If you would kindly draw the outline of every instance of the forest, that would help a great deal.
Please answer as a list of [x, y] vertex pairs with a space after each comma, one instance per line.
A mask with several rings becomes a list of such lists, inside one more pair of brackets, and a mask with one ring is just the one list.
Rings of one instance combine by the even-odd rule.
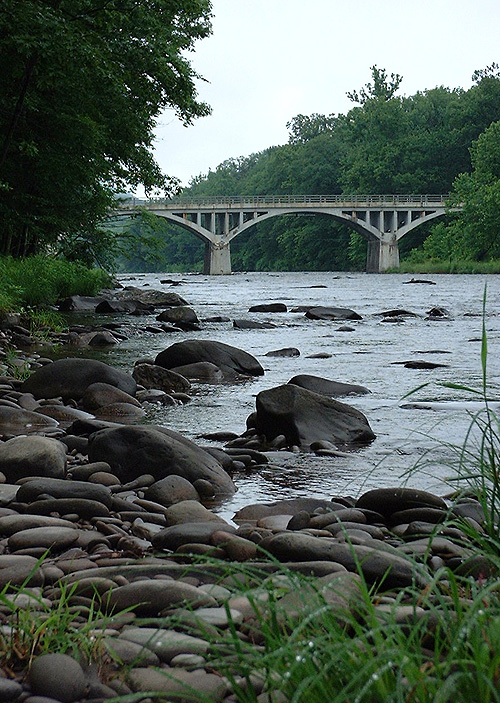
[[[287, 123], [289, 142], [248, 156], [228, 159], [207, 174], [194, 177], [182, 195], [377, 194], [449, 194], [449, 205], [460, 204], [464, 210], [418, 228], [400, 241], [402, 266], [453, 271], [474, 270], [482, 263], [486, 270], [496, 270], [500, 256], [500, 92], [500, 72], [497, 63], [475, 72], [470, 89], [437, 87], [409, 96], [399, 95], [403, 77], [375, 66], [371, 67], [371, 80], [360, 89], [348, 93], [353, 107], [345, 114], [296, 115]], [[363, 270], [366, 258], [366, 242], [359, 234], [327, 217], [289, 216], [261, 222], [232, 241], [231, 250], [232, 270]], [[129, 227], [127, 235], [135, 240], [133, 256], [120, 255], [116, 261], [121, 270], [202, 270], [203, 243], [188, 233], [164, 221], [148, 218]]]

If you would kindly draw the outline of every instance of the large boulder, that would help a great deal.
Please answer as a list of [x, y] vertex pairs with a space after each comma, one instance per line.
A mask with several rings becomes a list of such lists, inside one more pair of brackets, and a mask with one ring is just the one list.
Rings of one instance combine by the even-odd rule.
[[293, 377], [287, 383], [305, 388], [319, 394], [331, 397], [350, 395], [366, 394], [371, 392], [366, 388], [359, 385], [342, 383], [319, 377], [312, 375], [302, 374]]
[[179, 367], [198, 362], [210, 362], [216, 365], [229, 380], [236, 375], [259, 376], [264, 374], [264, 370], [258, 361], [250, 354], [242, 350], [218, 341], [208, 340], [198, 340], [192, 339], [176, 343], [172, 345], [157, 355], [155, 363], [169, 369]]
[[61, 396], [65, 400], [71, 399], [80, 400], [88, 387], [94, 383], [106, 383], [119, 389], [132, 396], [136, 393], [137, 384], [131, 375], [97, 360], [74, 358], [67, 358], [45, 365], [38, 369], [23, 383], [22, 392], [32, 393], [35, 398], [49, 398]]
[[255, 426], [258, 432], [265, 435], [269, 441], [280, 435], [284, 435], [289, 445], [296, 445], [307, 448], [314, 442], [325, 440], [335, 444], [350, 444], [367, 443], [376, 438], [365, 416], [357, 409], [328, 397], [291, 384], [286, 384], [258, 393], [256, 400]]
[[197, 445], [181, 435], [165, 428], [140, 426], [125, 426], [100, 430], [89, 438], [89, 462], [104, 461], [109, 462], [113, 473], [124, 483], [131, 481], [145, 473], [151, 474], [157, 481], [173, 474], [183, 477], [192, 483], [201, 478], [210, 482], [216, 495], [232, 495], [236, 489], [231, 479], [216, 459]]
[[114, 298], [118, 300], [135, 300], [147, 305], [151, 305], [157, 307], [166, 307], [183, 306], [188, 304], [186, 300], [176, 293], [172, 292], [166, 292], [153, 289], [147, 289], [130, 286], [128, 286], [121, 290], [114, 293]]
[[29, 476], [38, 476], [54, 478], [64, 478], [66, 469], [67, 458], [66, 453], [66, 446], [58, 440], [39, 436], [25, 436], [23, 437], [16, 437], [6, 442], [0, 444], [0, 470], [5, 476], [8, 483], [16, 483], [19, 479]]

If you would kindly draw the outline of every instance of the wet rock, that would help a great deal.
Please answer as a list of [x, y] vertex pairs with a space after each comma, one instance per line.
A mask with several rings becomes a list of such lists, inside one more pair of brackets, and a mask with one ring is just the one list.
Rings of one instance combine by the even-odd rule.
[[127, 313], [132, 314], [137, 312], [148, 313], [146, 312], [152, 313], [154, 310], [154, 306], [143, 303], [141, 301], [132, 299], [128, 300], [106, 299], [99, 303], [96, 307], [95, 312], [99, 314], [108, 314]]
[[48, 498], [42, 500], [38, 499], [31, 503], [29, 510], [33, 515], [42, 516], [42, 515], [49, 516], [55, 513], [62, 515], [76, 515], [82, 519], [87, 520], [94, 518], [105, 517], [109, 517], [109, 509], [102, 503], [95, 500], [90, 500], [83, 498], [56, 498], [52, 499]]
[[236, 374], [255, 376], [263, 375], [264, 371], [259, 362], [251, 355], [244, 351], [221, 342], [210, 340], [187, 340], [174, 344], [157, 355], [155, 363], [170, 369], [196, 362], [207, 361], [214, 364], [227, 376], [231, 378]]
[[19, 489], [16, 497], [19, 502], [29, 503], [37, 500], [40, 495], [46, 494], [55, 498], [79, 498], [89, 500], [94, 500], [104, 505], [109, 508], [111, 505], [112, 495], [110, 491], [107, 487], [91, 484], [87, 482], [75, 481], [68, 481], [60, 479], [44, 478], [38, 478], [25, 482]]
[[0, 406], [0, 436], [16, 437], [21, 435], [46, 432], [58, 427], [58, 422], [55, 420], [39, 413], [6, 406]]
[[158, 321], [173, 324], [177, 327], [183, 330], [196, 330], [200, 329], [200, 322], [194, 310], [188, 306], [175, 306], [177, 307], [168, 308], [162, 311], [156, 318]]
[[8, 555], [4, 554], [0, 556], [0, 588], [4, 588], [8, 583], [12, 586], [41, 586], [44, 582], [44, 576], [39, 564], [39, 560], [29, 555]]
[[141, 288], [131, 286], [127, 286], [123, 290], [115, 292], [115, 298], [121, 300], [137, 300], [147, 305], [151, 305], [157, 307], [171, 307], [188, 305], [187, 301], [177, 294], [172, 292], [167, 292], [155, 290], [145, 290]]
[[362, 319], [361, 315], [350, 309], [345, 308], [316, 306], [318, 307], [311, 307], [306, 311], [305, 316], [310, 319], [317, 320], [360, 320]]
[[377, 314], [377, 315], [385, 318], [394, 317], [419, 317], [416, 313], [403, 309], [392, 309]]
[[44, 516], [28, 514], [16, 514], [0, 516], [0, 535], [10, 536], [21, 531], [41, 527], [58, 527], [73, 528], [72, 523], [66, 520], [50, 516]]
[[216, 605], [216, 601], [199, 589], [189, 584], [169, 579], [149, 579], [134, 581], [111, 592], [107, 601], [107, 607], [111, 610], [121, 611], [132, 607], [137, 615], [146, 617], [155, 616], [165, 610], [183, 603], [193, 608]]
[[116, 402], [100, 407], [99, 409], [95, 414], [96, 419], [127, 424], [136, 422], [145, 416], [145, 412], [143, 408], [126, 402]]
[[423, 279], [418, 279], [412, 278], [412, 279], [408, 281], [404, 281], [403, 284], [421, 284], [436, 285], [436, 283], [432, 281]]
[[159, 480], [173, 474], [178, 475], [192, 482], [199, 478], [203, 478], [211, 482], [217, 494], [226, 495], [234, 493], [235, 489], [233, 482], [217, 461], [194, 443], [177, 433], [163, 428], [125, 426], [116, 428], [100, 430], [89, 438], [89, 461], [107, 461], [111, 466], [114, 474], [123, 482], [133, 480], [140, 473], [147, 472]]
[[368, 389], [363, 386], [338, 382], [308, 374], [303, 374], [292, 377], [288, 382], [289, 384], [296, 385], [319, 394], [331, 397], [336, 397], [348, 395], [357, 395], [371, 393]]
[[260, 304], [253, 306], [249, 308], [249, 312], [257, 312], [276, 313], [287, 312], [287, 306], [283, 303], [271, 303], [267, 304]]
[[223, 529], [222, 527], [230, 526], [225, 520], [205, 507], [195, 500], [187, 500], [171, 505], [164, 513], [167, 525], [175, 525], [188, 523], [191, 524], [198, 522], [214, 522], [219, 524], [219, 529]]
[[19, 698], [23, 691], [23, 687], [21, 684], [14, 680], [0, 677], [0, 703], [12, 703]]
[[406, 368], [427, 370], [431, 370], [437, 368], [445, 368], [449, 366], [448, 364], [444, 364], [433, 362], [426, 361], [422, 360], [407, 360], [409, 361], [395, 362], [392, 363], [396, 364], [401, 364]]
[[251, 320], [241, 319], [233, 319], [233, 328], [238, 329], [271, 329], [276, 328], [276, 325], [268, 322], [259, 322]]
[[266, 353], [265, 356], [278, 357], [295, 357], [300, 356], [300, 352], [297, 348], [289, 347], [288, 348], [284, 348], [276, 350], [272, 350]]
[[120, 639], [132, 642], [143, 646], [155, 653], [161, 661], [169, 663], [174, 657], [180, 654], [198, 654], [207, 652], [209, 647], [209, 643], [203, 639], [172, 630], [152, 628], [153, 627], [128, 627], [120, 634]]
[[192, 483], [180, 476], [173, 474], [162, 479], [152, 484], [145, 493], [145, 498], [158, 503], [166, 507], [182, 501], [191, 500], [199, 500], [198, 494]]
[[196, 362], [171, 369], [170, 372], [174, 373], [174, 372], [195, 382], [218, 384], [224, 382], [224, 375], [220, 368], [210, 362]]
[[64, 654], [50, 653], [35, 658], [30, 668], [29, 681], [32, 693], [37, 695], [51, 697], [63, 703], [72, 703], [80, 699], [84, 695], [86, 687], [86, 678], [81, 666], [76, 660], [69, 656]]
[[100, 382], [93, 383], [86, 388], [80, 400], [80, 404], [86, 411], [93, 412], [104, 406], [114, 403], [128, 403], [140, 407], [140, 403], [131, 395], [110, 384]]
[[281, 561], [320, 560], [329, 560], [344, 565], [350, 572], [357, 573], [359, 567], [369, 583], [379, 582], [383, 580], [386, 587], [408, 586], [414, 583], [425, 585], [428, 581], [424, 573], [420, 574], [415, 570], [414, 565], [399, 554], [395, 550], [389, 550], [387, 544], [384, 549], [351, 544], [340, 543], [332, 539], [327, 539], [316, 537], [299, 532], [288, 532], [275, 535], [262, 541], [260, 546]]
[[280, 435], [284, 435], [289, 446], [309, 447], [315, 441], [326, 440], [335, 444], [365, 443], [373, 440], [375, 436], [365, 416], [356, 409], [327, 397], [291, 384], [287, 384], [258, 393], [256, 400], [256, 410], [255, 427], [258, 433], [265, 435], [269, 441]]
[[214, 674], [208, 673], [201, 669], [192, 672], [176, 667], [164, 667], [160, 670], [138, 668], [132, 669], [129, 674], [128, 680], [134, 691], [152, 691], [164, 693], [170, 700], [181, 700], [185, 703], [197, 703], [200, 699], [209, 700], [215, 703], [222, 703], [227, 693], [228, 687], [224, 678]]
[[12, 535], [8, 540], [8, 545], [11, 552], [26, 549], [41, 547], [53, 551], [60, 551], [73, 545], [78, 539], [78, 531], [73, 527], [70, 528], [57, 526], [46, 526], [22, 530]]
[[389, 517], [395, 512], [412, 508], [435, 508], [443, 510], [447, 510], [447, 505], [443, 499], [428, 492], [422, 490], [403, 487], [395, 488], [383, 488], [370, 490], [362, 495], [356, 502], [356, 507], [362, 509], [368, 509], [379, 513], [385, 517]]
[[154, 364], [144, 363], [137, 363], [134, 368], [132, 374], [137, 383], [143, 386], [147, 389], [158, 389], [167, 392], [175, 391], [182, 392], [189, 390], [191, 386], [189, 380], [179, 373], [173, 371]]
[[344, 506], [327, 500], [314, 498], [295, 498], [293, 499], [283, 500], [270, 503], [258, 503], [245, 506], [236, 512], [232, 520], [238, 524], [242, 524], [248, 522], [254, 522], [264, 517], [272, 515], [290, 514], [294, 515], [302, 511], [310, 513], [317, 509], [322, 509], [331, 511], [337, 508], [343, 508]]
[[52, 418], [57, 421], [59, 426], [62, 428], [67, 428], [78, 419], [90, 419], [94, 417], [91, 414], [75, 408], [67, 406], [55, 405], [44, 405], [39, 406], [36, 411], [39, 414]]
[[5, 476], [8, 483], [15, 483], [21, 478], [29, 476], [41, 476], [53, 478], [61, 478], [65, 476], [67, 460], [65, 445], [57, 440], [39, 436], [29, 436], [25, 437], [16, 437], [6, 442], [0, 444], [0, 470]]
[[61, 312], [94, 312], [98, 304], [104, 300], [104, 297], [86, 296], [81, 296], [75, 295], [67, 298], [60, 302], [58, 307]]
[[136, 381], [129, 374], [98, 361], [90, 359], [69, 358], [56, 361], [40, 368], [23, 383], [22, 391], [32, 393], [35, 398], [54, 397], [61, 397], [66, 400], [72, 398], [76, 400], [80, 400], [88, 387], [94, 383], [102, 382], [116, 387], [132, 396], [135, 394], [137, 386]]
[[222, 525], [225, 532], [236, 532], [235, 528], [226, 523], [211, 520], [206, 522], [199, 522], [176, 524], [166, 528], [157, 533], [152, 537], [151, 541], [155, 549], [162, 549], [174, 551], [183, 545], [190, 544], [197, 544], [212, 545], [211, 539], [214, 533], [220, 531]]

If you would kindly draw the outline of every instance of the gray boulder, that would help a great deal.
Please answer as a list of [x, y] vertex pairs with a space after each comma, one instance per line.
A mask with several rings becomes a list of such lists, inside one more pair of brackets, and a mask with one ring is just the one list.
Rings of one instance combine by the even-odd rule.
[[286, 384], [262, 392], [257, 395], [256, 402], [255, 428], [260, 434], [264, 434], [269, 441], [280, 435], [284, 435], [289, 445], [296, 445], [306, 448], [316, 441], [326, 440], [334, 444], [355, 444], [369, 442], [376, 438], [365, 416], [358, 410], [328, 397], [291, 384]]
[[175, 306], [177, 307], [167, 308], [160, 313], [156, 318], [158, 321], [172, 324], [181, 329], [186, 330], [196, 330], [200, 328], [200, 322], [194, 310], [188, 306]]
[[22, 392], [33, 394], [35, 398], [48, 398], [61, 396], [65, 400], [71, 399], [80, 400], [89, 386], [94, 383], [103, 382], [115, 387], [133, 396], [136, 392], [137, 384], [131, 375], [97, 360], [74, 358], [67, 358], [45, 365], [38, 369], [23, 383]]
[[14, 436], [51, 431], [58, 426], [58, 422], [54, 419], [36, 412], [25, 410], [20, 408], [5, 406], [0, 406], [0, 436], [14, 437]]
[[249, 308], [249, 312], [263, 312], [270, 313], [287, 312], [287, 306], [283, 303], [271, 303], [267, 304], [260, 304], [253, 306]]
[[57, 440], [39, 436], [25, 436], [23, 437], [16, 437], [0, 445], [0, 470], [5, 476], [8, 483], [15, 483], [21, 478], [28, 476], [38, 476], [54, 478], [65, 478], [67, 458], [66, 453], [66, 446]]
[[152, 474], [157, 481], [173, 474], [183, 477], [192, 483], [200, 478], [208, 480], [213, 486], [216, 495], [232, 495], [236, 489], [230, 477], [215, 459], [197, 445], [178, 433], [163, 428], [140, 426], [125, 426], [100, 430], [89, 438], [89, 462], [108, 461], [114, 474], [124, 483], [131, 481], [143, 473]]
[[224, 375], [220, 368], [210, 362], [197, 362], [195, 363], [189, 364], [169, 370], [164, 369], [165, 372], [170, 373], [175, 373], [196, 382], [217, 384], [224, 382]]
[[137, 383], [148, 389], [155, 388], [167, 392], [175, 391], [176, 392], [183, 392], [188, 391], [191, 385], [188, 379], [182, 375], [172, 370], [154, 364], [144, 363], [137, 363], [134, 368], [132, 374]]
[[92, 384], [86, 388], [81, 398], [80, 405], [88, 411], [93, 412], [104, 406], [114, 403], [128, 403], [140, 407], [140, 403], [131, 395], [110, 384], [99, 382]]
[[301, 374], [294, 377], [287, 382], [325, 396], [334, 397], [349, 395], [367, 394], [371, 392], [366, 388], [359, 385], [342, 383], [307, 374]]
[[145, 492], [145, 498], [150, 501], [156, 502], [165, 507], [168, 507], [174, 504], [188, 500], [199, 500], [198, 493], [191, 482], [180, 476], [173, 474], [152, 484]]
[[151, 289], [146, 289], [130, 286], [128, 286], [114, 294], [115, 299], [122, 300], [137, 300], [144, 304], [159, 307], [171, 307], [188, 305], [187, 301], [177, 294], [172, 292], [167, 292]]
[[208, 340], [198, 340], [192, 339], [176, 343], [159, 353], [155, 360], [156, 364], [170, 369], [198, 362], [211, 362], [220, 369], [226, 378], [232, 379], [235, 375], [258, 376], [263, 375], [264, 371], [261, 365], [253, 356], [242, 350], [218, 341]]
[[359, 314], [352, 310], [346, 308], [330, 307], [317, 306], [308, 309], [305, 315], [308, 319], [325, 320], [361, 320], [362, 318]]

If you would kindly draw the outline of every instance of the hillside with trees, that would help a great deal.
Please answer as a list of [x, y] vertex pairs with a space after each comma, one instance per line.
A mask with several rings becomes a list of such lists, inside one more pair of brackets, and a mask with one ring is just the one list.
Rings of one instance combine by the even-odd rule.
[[[500, 79], [498, 65], [494, 65], [475, 72], [471, 89], [438, 87], [408, 96], [398, 96], [403, 77], [372, 66], [370, 83], [347, 94], [354, 105], [345, 115], [297, 115], [288, 122], [289, 140], [285, 145], [271, 147], [259, 153], [227, 160], [205, 175], [195, 177], [184, 195], [375, 194], [450, 194], [450, 204], [464, 203], [461, 215], [449, 215], [439, 223], [418, 228], [400, 242], [402, 261], [488, 261], [500, 257]], [[259, 223], [235, 239], [231, 245], [233, 270], [348, 270], [365, 268], [366, 244], [360, 235], [327, 217], [288, 216]], [[163, 222], [154, 236], [159, 246], [153, 265], [178, 270], [201, 267], [203, 248], [191, 235]]]

